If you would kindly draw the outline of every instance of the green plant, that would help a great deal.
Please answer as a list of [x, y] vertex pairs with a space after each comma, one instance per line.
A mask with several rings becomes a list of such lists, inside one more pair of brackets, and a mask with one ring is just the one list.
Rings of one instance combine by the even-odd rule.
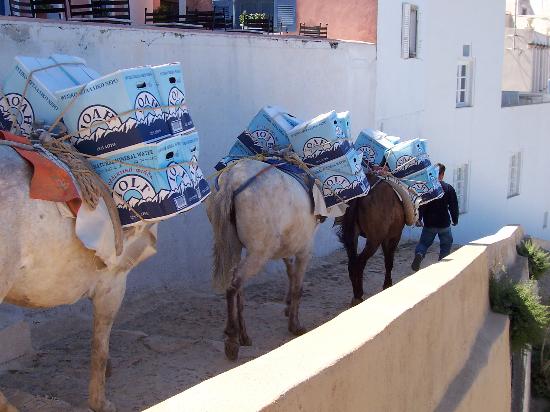
[[516, 283], [506, 276], [501, 276], [498, 280], [495, 276], [491, 276], [490, 280], [489, 291], [491, 307], [494, 312], [505, 314], [510, 317], [510, 334], [511, 350], [516, 351], [526, 348], [529, 344], [533, 345], [540, 344], [543, 340], [546, 327], [550, 320], [550, 314], [547, 306], [540, 303], [540, 298], [535, 290], [533, 281], [528, 281]]
[[521, 242], [521, 244], [517, 247], [517, 251], [520, 255], [528, 258], [529, 274], [531, 279], [539, 280], [550, 268], [550, 254], [537, 245], [532, 240], [528, 239]]
[[264, 19], [268, 18], [266, 13], [251, 13], [247, 14], [246, 10], [244, 11], [243, 11], [239, 17], [239, 21], [241, 25], [245, 25], [245, 20], [248, 21], [255, 20]]
[[532, 351], [531, 366], [531, 382], [532, 390], [534, 395], [544, 397], [550, 400], [550, 354], [546, 347], [548, 336], [550, 329], [547, 329], [543, 343], [540, 345], [534, 346]]

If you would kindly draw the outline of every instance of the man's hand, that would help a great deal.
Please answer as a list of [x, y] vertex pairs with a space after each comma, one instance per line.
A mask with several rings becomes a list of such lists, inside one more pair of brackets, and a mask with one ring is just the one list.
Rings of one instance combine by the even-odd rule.
[[415, 224], [416, 227], [422, 227], [424, 226], [422, 220], [419, 219]]

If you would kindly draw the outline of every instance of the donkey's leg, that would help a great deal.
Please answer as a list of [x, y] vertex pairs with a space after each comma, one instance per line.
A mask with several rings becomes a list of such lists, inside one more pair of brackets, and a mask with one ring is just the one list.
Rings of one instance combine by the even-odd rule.
[[284, 263], [285, 263], [287, 275], [289, 280], [289, 283], [287, 293], [285, 298], [285, 302], [286, 306], [284, 312], [285, 316], [288, 317], [289, 315], [290, 306], [291, 300], [291, 280], [293, 276], [292, 273], [294, 269], [294, 263], [293, 258], [283, 258]]
[[[3, 273], [0, 273], [0, 305], [8, 292], [11, 288], [13, 284], [13, 280], [14, 276], [4, 274], [12, 272], [11, 267], [4, 267], [0, 268]], [[16, 412], [18, 411], [14, 406], [9, 403], [0, 390], [0, 412]]]
[[238, 296], [242, 291], [244, 281], [257, 273], [267, 261], [268, 257], [259, 254], [247, 253], [234, 271], [231, 283], [226, 292], [228, 316], [225, 332], [227, 336], [225, 343], [225, 353], [227, 358], [231, 360], [236, 360], [238, 356], [241, 333], [241, 324], [240, 319], [243, 319], [243, 311], [242, 305], [239, 311]]
[[362, 301], [363, 291], [362, 281], [362, 277], [358, 276], [357, 270], [358, 260], [357, 248], [358, 246], [358, 239], [359, 235], [355, 233], [351, 243], [345, 245], [348, 258], [348, 272], [349, 276], [352, 286], [354, 297], [351, 303], [351, 307]]
[[292, 270], [289, 273], [290, 279], [290, 287], [289, 324], [289, 331], [295, 335], [299, 336], [308, 331], [300, 325], [298, 313], [304, 276], [306, 269], [311, 257], [311, 253], [309, 250], [296, 255]]
[[126, 274], [116, 274], [114, 275], [106, 275], [105, 279], [97, 284], [92, 297], [93, 307], [94, 312], [91, 360], [91, 377], [89, 385], [89, 404], [91, 409], [97, 412], [108, 412], [116, 410], [115, 406], [105, 398], [105, 380], [109, 349], [109, 339], [112, 326], [119, 309], [124, 296], [126, 285]]
[[[352, 281], [354, 296], [351, 302], [350, 306], [354, 306], [363, 301], [363, 296], [364, 292], [363, 287], [363, 273], [368, 259], [373, 256], [380, 244], [379, 242], [374, 242], [368, 239], [365, 247], [362, 252], [358, 256], [353, 267], [354, 274], [353, 275], [354, 279]], [[352, 276], [350, 272], [350, 278]]]
[[246, 329], [245, 322], [243, 314], [244, 302], [244, 291], [242, 288], [237, 294], [237, 303], [238, 317], [240, 333], [239, 334], [239, 339], [240, 345], [245, 346], [252, 346], [252, 341], [248, 335]]
[[384, 254], [385, 268], [385, 277], [383, 287], [385, 289], [393, 285], [391, 273], [392, 273], [393, 268], [395, 251], [399, 242], [400, 237], [386, 240], [382, 243], [382, 249]]

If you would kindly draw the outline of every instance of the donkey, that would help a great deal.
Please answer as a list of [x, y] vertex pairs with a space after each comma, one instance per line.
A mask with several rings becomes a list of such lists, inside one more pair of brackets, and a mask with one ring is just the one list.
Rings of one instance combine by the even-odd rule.
[[[401, 237], [404, 224], [411, 225], [415, 223], [416, 219], [413, 205], [408, 194], [402, 187], [385, 180], [381, 180], [372, 173], [366, 173], [371, 187], [367, 196], [354, 199], [348, 202], [348, 207], [345, 214], [339, 222], [338, 235], [346, 250], [348, 258], [348, 270], [353, 290], [351, 307], [363, 301], [363, 272], [368, 260], [377, 250], [381, 244], [384, 255], [385, 269], [384, 290], [392, 285], [391, 273], [393, 268], [394, 254]], [[365, 237], [367, 241], [365, 247], [361, 253], [357, 254], [358, 240], [359, 236]]]
[[[257, 274], [270, 259], [283, 259], [286, 266], [289, 282], [285, 314], [289, 317], [288, 324], [289, 331], [297, 336], [305, 333], [306, 329], [299, 324], [298, 311], [304, 274], [311, 255], [313, 240], [318, 221], [312, 211], [311, 201], [307, 192], [294, 178], [270, 165], [254, 160], [247, 159], [241, 161], [222, 174], [219, 179], [219, 190], [211, 195], [206, 201], [207, 213], [213, 228], [214, 236], [213, 254], [214, 258], [213, 277], [215, 289], [226, 291], [228, 315], [225, 331], [225, 353], [228, 359], [233, 360], [237, 359], [240, 345], [251, 345], [251, 340], [247, 333], [243, 316], [244, 294], [243, 288], [245, 280]], [[241, 252], [244, 247], [247, 251], [241, 260]]]
[[[31, 308], [45, 308], [74, 303], [85, 296], [92, 300], [94, 318], [91, 357], [91, 377], [89, 385], [89, 407], [96, 412], [115, 411], [115, 406], [105, 398], [105, 376], [108, 359], [110, 330], [125, 293], [127, 273], [135, 266], [153, 253], [157, 238], [149, 225], [143, 224], [124, 231], [124, 248], [114, 269], [109, 269], [95, 257], [94, 252], [85, 248], [75, 234], [75, 220], [62, 217], [55, 203], [41, 200], [34, 200], [29, 197], [29, 187], [32, 168], [11, 148], [3, 146], [0, 150], [0, 225], [2, 232], [0, 239], [0, 301]], [[0, 411], [16, 411], [0, 392]]]

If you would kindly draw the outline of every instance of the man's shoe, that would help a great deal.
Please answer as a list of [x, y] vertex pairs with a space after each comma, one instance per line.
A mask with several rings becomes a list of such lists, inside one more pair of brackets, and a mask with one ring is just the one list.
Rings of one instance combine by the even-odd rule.
[[417, 271], [420, 269], [420, 264], [423, 259], [423, 256], [420, 254], [416, 254], [414, 259], [411, 265], [411, 269], [416, 272]]

